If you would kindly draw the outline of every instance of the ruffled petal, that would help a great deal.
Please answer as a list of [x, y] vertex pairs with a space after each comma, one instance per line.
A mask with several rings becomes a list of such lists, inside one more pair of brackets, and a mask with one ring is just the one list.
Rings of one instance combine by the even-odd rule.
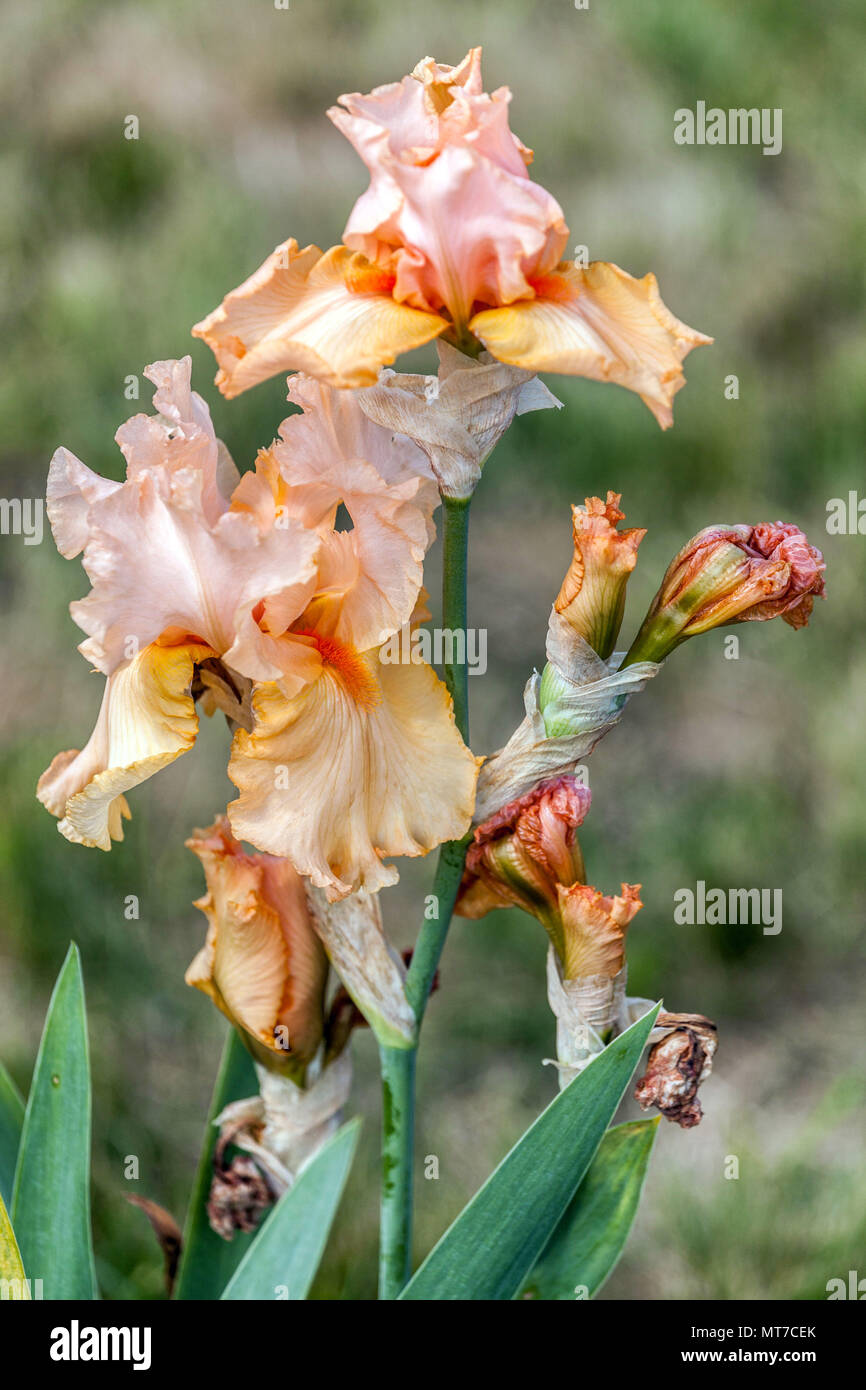
[[372, 385], [381, 366], [393, 362], [398, 355], [432, 340], [449, 325], [440, 316], [410, 308], [392, 298], [393, 277], [340, 245], [323, 254], [314, 244], [301, 250], [293, 238], [277, 247], [256, 273], [224, 299], [222, 305], [192, 330], [212, 348], [220, 368], [215, 382], [228, 399], [281, 372], [304, 371], [339, 389]]
[[536, 372], [559, 372], [622, 385], [638, 393], [664, 429], [673, 424], [672, 400], [685, 381], [681, 363], [693, 347], [714, 341], [678, 321], [661, 300], [655, 275], [648, 274], [638, 281], [612, 263], [594, 262], [584, 269], [568, 262], [534, 282], [535, 298], [478, 313], [470, 320], [470, 329], [497, 359]]
[[224, 445], [216, 438], [207, 404], [191, 387], [191, 358], [186, 355], [183, 359], [159, 361], [146, 367], [143, 374], [156, 386], [153, 401], [156, 415], [139, 414], [132, 417], [118, 429], [115, 439], [127, 462], [127, 479], [134, 479], [146, 471], [161, 476], [165, 488], [188, 486], [188, 478], [195, 478], [205, 518], [212, 524], [227, 509], [229, 496], [240, 476]]
[[615, 977], [623, 968], [625, 961], [625, 935], [627, 927], [642, 905], [639, 895], [640, 885], [622, 884], [622, 896], [607, 897], [590, 885], [578, 883], [569, 886], [557, 885], [564, 943], [563, 973], [566, 980], [598, 976]]
[[90, 510], [90, 532], [83, 563], [93, 586], [88, 597], [71, 605], [71, 615], [91, 640], [81, 646], [85, 655], [108, 675], [118, 663], [170, 631], [204, 641], [245, 675], [260, 679], [274, 679], [281, 671], [267, 656], [252, 617], [253, 609], [269, 595], [282, 595], [285, 611], [299, 617], [315, 588], [319, 537], [294, 520], [263, 535], [253, 517], [232, 509], [209, 526], [202, 508], [198, 473], [175, 479], [168, 494], [151, 472], [145, 471]]
[[59, 830], [70, 841], [109, 850], [112, 840], [123, 840], [122, 818], [130, 815], [124, 794], [190, 749], [197, 735], [198, 721], [190, 689], [195, 664], [215, 654], [208, 647], [198, 644], [163, 646], [153, 644], [109, 677], [95, 729], [84, 750], [59, 753], [39, 780], [37, 798], [60, 820]]
[[[436, 532], [431, 519], [440, 497], [425, 453], [408, 439], [378, 425], [367, 417], [354, 394], [338, 391], [306, 377], [291, 378], [288, 398], [301, 405], [304, 413], [291, 416], [280, 426], [280, 439], [268, 453], [280, 471], [280, 505], [287, 515], [326, 532], [320, 564], [320, 588], [325, 591], [328, 614], [324, 623], [317, 617], [317, 628], [362, 652], [379, 645], [409, 621], [423, 581], [423, 557]], [[331, 530], [338, 503], [342, 503], [352, 520], [352, 531], [334, 534]]]
[[355, 147], [371, 173], [370, 187], [355, 205], [344, 233], [346, 244], [381, 263], [392, 253], [396, 276], [395, 297], [420, 309], [447, 308], [458, 325], [466, 325], [474, 303], [503, 304], [531, 293], [528, 277], [544, 273], [558, 263], [569, 234], [559, 205], [547, 191], [528, 177], [526, 166], [532, 156], [510, 130], [508, 112], [511, 95], [506, 87], [491, 94], [483, 93], [479, 49], [472, 51], [456, 69], [425, 59], [408, 78], [366, 94], [346, 94], [328, 114]]
[[91, 470], [67, 449], [61, 447], [56, 450], [51, 460], [48, 477], [46, 508], [57, 548], [65, 558], [74, 559], [85, 547], [89, 535], [88, 516], [91, 505], [116, 492], [123, 484], [102, 477]]
[[397, 870], [381, 861], [391, 855], [417, 856], [464, 833], [470, 822], [477, 771], [476, 760], [459, 737], [448, 692], [427, 664], [382, 665], [376, 652], [352, 657], [334, 652], [324, 662], [319, 680], [291, 700], [276, 683], [258, 686], [253, 697], [255, 723], [252, 732], [237, 731], [228, 772], [241, 794], [228, 810], [235, 835], [271, 853], [285, 856], [334, 900], [362, 887], [374, 891], [397, 880]]

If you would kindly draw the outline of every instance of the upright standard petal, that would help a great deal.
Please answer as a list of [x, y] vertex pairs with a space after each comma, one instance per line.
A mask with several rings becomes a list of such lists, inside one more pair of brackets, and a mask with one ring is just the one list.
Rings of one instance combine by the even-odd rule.
[[122, 818], [130, 815], [124, 794], [190, 749], [197, 735], [198, 721], [190, 690], [195, 664], [215, 655], [209, 647], [199, 644], [164, 646], [152, 644], [115, 672], [107, 682], [95, 730], [83, 751], [72, 750], [57, 755], [38, 783], [37, 797], [60, 820], [59, 831], [70, 841], [109, 850], [112, 840], [123, 840]]
[[166, 638], [169, 644], [189, 638], [207, 644], [220, 656], [242, 651], [246, 677], [274, 680], [283, 670], [268, 658], [266, 638], [253, 619], [262, 601], [279, 602], [284, 628], [299, 616], [315, 590], [321, 538], [300, 522], [287, 517], [279, 528], [263, 527], [241, 507], [232, 507], [227, 490], [237, 487], [237, 472], [214, 433], [206, 403], [190, 388], [190, 358], [178, 362], [161, 361], [145, 369], [156, 386], [157, 415], [136, 415], [118, 430], [116, 437], [127, 461], [127, 480], [118, 484], [99, 477], [65, 449], [57, 450], [48, 475], [48, 509], [60, 550], [69, 558], [83, 551], [83, 565], [93, 586], [89, 595], [71, 606], [72, 616], [88, 637], [81, 652], [107, 675], [151, 643]]
[[181, 486], [189, 476], [195, 476], [205, 518], [212, 525], [227, 508], [229, 495], [239, 480], [239, 474], [224, 445], [216, 438], [207, 404], [191, 387], [191, 358], [187, 355], [183, 359], [159, 361], [146, 367], [143, 374], [156, 386], [153, 401], [157, 414], [139, 414], [130, 418], [117, 432], [115, 438], [127, 462], [127, 479], [133, 479], [145, 472], [163, 475], [167, 489], [175, 476]]
[[[88, 596], [70, 606], [71, 615], [90, 639], [81, 649], [106, 675], [137, 646], [140, 650], [167, 632], [196, 637], [230, 660], [233, 645], [252, 622], [251, 613], [265, 597], [279, 595], [292, 619], [299, 616], [314, 591], [319, 538], [299, 523], [288, 520], [283, 528], [262, 534], [252, 517], [235, 510], [225, 511], [212, 526], [207, 522], [201, 506], [200, 474], [175, 478], [169, 492], [152, 472], [144, 471], [93, 508], [83, 563], [93, 586]], [[262, 654], [257, 662], [249, 657], [243, 674], [256, 678], [274, 678], [280, 671]]]
[[504, 304], [531, 293], [529, 279], [556, 266], [569, 234], [558, 202], [526, 173], [532, 155], [510, 131], [507, 112], [512, 94], [504, 87], [489, 95], [483, 91], [480, 66], [481, 49], [474, 49], [456, 69], [425, 59], [410, 76], [369, 93], [344, 95], [328, 115], [352, 143], [371, 172], [371, 186], [355, 205], [344, 233], [345, 243], [380, 263], [392, 253], [395, 272], [395, 298], [421, 309], [447, 309], [458, 327], [465, 327], [475, 303]]
[[385, 268], [371, 265], [342, 245], [323, 253], [313, 244], [301, 250], [292, 238], [276, 248], [261, 267], [191, 331], [210, 345], [220, 367], [215, 383], [228, 399], [279, 373], [302, 370], [340, 388], [366, 386], [375, 382], [379, 368], [394, 361], [397, 355], [430, 341], [449, 326], [443, 318], [396, 302], [392, 295], [394, 275]]
[[237, 731], [228, 772], [241, 794], [228, 808], [234, 834], [268, 852], [285, 856], [333, 901], [361, 887], [374, 891], [397, 880], [397, 869], [382, 862], [385, 857], [422, 855], [442, 842], [461, 837], [470, 824], [477, 771], [476, 761], [457, 732], [450, 696], [429, 665], [382, 665], [375, 650], [360, 656], [316, 638], [324, 659], [319, 679], [290, 700], [276, 683], [259, 685], [253, 699], [255, 722], [252, 732]]
[[88, 515], [92, 505], [116, 492], [123, 485], [96, 474], [67, 449], [60, 447], [54, 453], [49, 468], [46, 497], [46, 508], [55, 542], [60, 553], [67, 559], [75, 558], [85, 547], [89, 533]]
[[535, 297], [476, 313], [468, 327], [499, 360], [536, 372], [558, 372], [618, 384], [638, 393], [664, 429], [673, 424], [672, 401], [685, 381], [681, 363], [693, 347], [714, 341], [679, 321], [661, 301], [655, 276], [649, 273], [639, 280], [609, 262], [594, 262], [584, 269], [566, 261], [552, 272], [536, 279], [531, 286]]
[[[280, 425], [280, 439], [257, 459], [256, 472], [245, 476], [235, 495], [233, 506], [247, 506], [264, 526], [289, 517], [322, 534], [317, 598], [307, 624], [362, 652], [380, 644], [410, 620], [422, 585], [424, 555], [436, 532], [431, 517], [440, 497], [425, 453], [408, 439], [378, 425], [363, 412], [354, 393], [337, 391], [308, 377], [291, 377], [288, 398], [302, 406], [303, 413], [292, 415]], [[343, 504], [353, 523], [350, 532], [333, 532], [339, 503]], [[273, 629], [274, 603], [267, 603], [268, 619]]]

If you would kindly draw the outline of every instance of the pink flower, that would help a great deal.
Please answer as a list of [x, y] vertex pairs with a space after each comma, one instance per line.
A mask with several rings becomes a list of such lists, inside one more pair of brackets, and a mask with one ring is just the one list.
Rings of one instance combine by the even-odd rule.
[[557, 201], [526, 172], [533, 155], [509, 129], [509, 89], [483, 92], [480, 49], [474, 49], [453, 69], [426, 57], [408, 77], [365, 94], [346, 94], [328, 114], [357, 150], [370, 172], [370, 186], [356, 203], [344, 232], [344, 244], [325, 252], [290, 239], [278, 246], [262, 267], [192, 331], [210, 344], [219, 362], [218, 386], [230, 398], [282, 370], [303, 370], [339, 388], [372, 386], [382, 365], [440, 335], [473, 356], [485, 348], [500, 362], [531, 371], [559, 372], [617, 383], [639, 393], [664, 428], [672, 423], [672, 398], [683, 383], [682, 361], [694, 346], [712, 341], [676, 319], [662, 303], [654, 275], [638, 281], [614, 265], [596, 261], [585, 268], [561, 259], [570, 234]]
[[526, 173], [533, 156], [509, 129], [510, 91], [504, 87], [489, 95], [483, 91], [480, 49], [476, 48], [454, 69], [427, 58], [408, 77], [366, 95], [346, 95], [327, 114], [355, 148], [371, 174], [370, 187], [354, 206], [344, 233], [345, 244], [374, 263], [389, 263], [395, 278], [393, 297], [418, 309], [437, 312], [445, 308], [456, 325], [467, 325], [475, 304], [498, 305], [533, 296], [532, 281], [557, 267], [567, 242], [568, 231], [559, 203]]
[[779, 616], [795, 629], [807, 625], [815, 597], [824, 597], [824, 558], [796, 525], [778, 522], [760, 525], [708, 526], [689, 541], [672, 561], [623, 666], [646, 660], [660, 662], [686, 638], [731, 623], [767, 620]]
[[[478, 765], [456, 730], [450, 696], [429, 665], [379, 663], [379, 647], [411, 620], [422, 593], [422, 560], [434, 533], [431, 518], [437, 495], [425, 456], [407, 440], [393, 447], [390, 434], [368, 420], [352, 397], [300, 379], [293, 388], [305, 412], [283, 423], [280, 440], [241, 481], [214, 436], [206, 406], [189, 388], [190, 359], [147, 369], [157, 386], [158, 417], [137, 416], [117, 433], [127, 459], [127, 479], [118, 485], [98, 477], [63, 449], [54, 456], [49, 479], [49, 516], [64, 555], [82, 554], [93, 589], [71, 612], [88, 636], [80, 650], [108, 677], [97, 727], [84, 750], [60, 753], [40, 780], [38, 794], [70, 840], [109, 849], [129, 811], [124, 794], [193, 746], [197, 732], [196, 698], [227, 713], [235, 731], [229, 770], [241, 793], [228, 812], [236, 835], [290, 862], [334, 898], [396, 881], [397, 870], [381, 861], [391, 855], [417, 855], [463, 834], [470, 823]], [[352, 531], [335, 530], [340, 502], [353, 517]]]

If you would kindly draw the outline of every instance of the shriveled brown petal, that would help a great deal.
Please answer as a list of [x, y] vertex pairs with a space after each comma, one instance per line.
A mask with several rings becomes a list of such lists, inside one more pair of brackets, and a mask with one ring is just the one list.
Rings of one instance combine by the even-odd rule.
[[210, 1228], [224, 1240], [231, 1241], [237, 1231], [248, 1232], [255, 1230], [266, 1210], [274, 1203], [275, 1195], [253, 1159], [245, 1153], [235, 1155], [230, 1162], [225, 1163], [225, 1150], [232, 1136], [226, 1133], [218, 1142], [214, 1155], [213, 1175], [207, 1206], [207, 1214]]
[[700, 1121], [703, 1113], [697, 1090], [710, 1073], [717, 1044], [717, 1030], [715, 1024], [701, 1015], [660, 1013], [655, 1026], [673, 1029], [650, 1050], [646, 1072], [636, 1085], [635, 1098], [644, 1110], [654, 1106], [668, 1119], [685, 1128], [695, 1127]]
[[126, 1198], [128, 1202], [142, 1210], [150, 1223], [165, 1258], [165, 1275], [167, 1294], [171, 1296], [179, 1264], [183, 1243], [182, 1233], [175, 1219], [169, 1211], [152, 1200], [131, 1193]]

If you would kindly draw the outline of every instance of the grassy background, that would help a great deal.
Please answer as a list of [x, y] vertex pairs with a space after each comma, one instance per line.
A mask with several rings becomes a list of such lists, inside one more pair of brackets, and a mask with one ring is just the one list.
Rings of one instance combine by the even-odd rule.
[[[864, 1267], [863, 878], [865, 653], [860, 636], [866, 538], [826, 536], [826, 501], [863, 486], [866, 344], [863, 334], [864, 16], [856, 0], [797, 7], [757, 0], [608, 0], [577, 12], [567, 0], [441, 0], [437, 5], [319, 0], [151, 3], [45, 0], [4, 10], [0, 101], [9, 139], [0, 159], [2, 496], [40, 496], [51, 451], [62, 442], [101, 473], [121, 474], [113, 432], [132, 410], [123, 383], [152, 359], [193, 353], [194, 379], [240, 467], [249, 466], [286, 411], [279, 379], [229, 405], [212, 389], [213, 359], [188, 329], [286, 236], [335, 243], [366, 172], [323, 113], [338, 94], [400, 77], [426, 52], [451, 63], [482, 42], [487, 85], [514, 88], [513, 127], [537, 152], [533, 175], [559, 197], [576, 242], [638, 274], [654, 269], [669, 307], [717, 341], [689, 358], [673, 431], [662, 434], [636, 396], [582, 381], [550, 381], [568, 408], [519, 420], [488, 467], [474, 507], [470, 621], [489, 630], [489, 675], [471, 681], [476, 750], [498, 747], [520, 718], [522, 682], [542, 656], [547, 612], [570, 557], [569, 503], [610, 487], [622, 491], [629, 524], [647, 526], [623, 634], [629, 640], [674, 549], [708, 522], [795, 520], [826, 553], [829, 598], [803, 633], [778, 623], [740, 627], [740, 659], [726, 661], [719, 632], [683, 648], [592, 759], [593, 809], [582, 836], [591, 881], [610, 892], [624, 879], [643, 883], [646, 907], [632, 930], [629, 979], [635, 992], [717, 1018], [722, 1039], [699, 1130], [662, 1126], [641, 1215], [606, 1297], [823, 1298], [827, 1279]], [[65, 609], [87, 586], [79, 566], [60, 560], [48, 535], [41, 547], [0, 536], [3, 794], [0, 830], [0, 1056], [26, 1087], [52, 982], [71, 935], [81, 943], [89, 998], [95, 1080], [95, 1222], [101, 1281], [108, 1298], [160, 1297], [160, 1263], [144, 1219], [125, 1203], [124, 1157], [140, 1157], [139, 1191], [182, 1213], [223, 1032], [217, 1014], [181, 978], [202, 937], [199, 867], [180, 841], [226, 802], [226, 731], [213, 722], [194, 752], [133, 795], [128, 839], [108, 856], [65, 843], [32, 795], [37, 776], [57, 749], [82, 744], [95, 717], [100, 685], [74, 650], [78, 635]], [[424, 1251], [552, 1093], [552, 1028], [543, 990], [544, 935], [531, 919], [503, 913], [453, 928], [422, 1050], [420, 1153], [439, 1156], [439, 1181], [418, 1181], [418, 1249]], [[362, 1152], [317, 1291], [323, 1298], [373, 1296], [377, 1100], [372, 1039], [357, 1038], [357, 1108], [367, 1115]], [[784, 108], [784, 149], [676, 147], [672, 112], [702, 99], [710, 105]], [[784, 929], [674, 926], [673, 893], [694, 883], [783, 889]], [[384, 906], [395, 940], [411, 942], [433, 864], [409, 864]], [[141, 920], [125, 921], [124, 898], [139, 895]], [[740, 400], [724, 399], [724, 378], [739, 376]], [[127, 115], [139, 116], [140, 139], [123, 139]], [[739, 1158], [739, 1180], [724, 1179], [727, 1156]], [[438, 543], [427, 583], [436, 592]]]

